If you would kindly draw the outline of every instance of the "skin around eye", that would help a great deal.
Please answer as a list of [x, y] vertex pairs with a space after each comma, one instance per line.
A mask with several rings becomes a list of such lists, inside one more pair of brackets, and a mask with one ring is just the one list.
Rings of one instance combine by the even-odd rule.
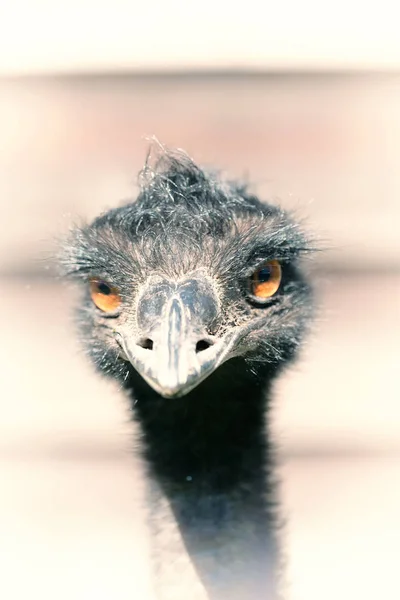
[[90, 292], [92, 300], [94, 303], [102, 312], [109, 313], [115, 312], [120, 306], [122, 301], [119, 292], [117, 288], [102, 280], [93, 278], [89, 282]]
[[250, 294], [256, 299], [262, 301], [267, 299], [274, 295], [278, 291], [282, 277], [282, 272], [280, 264], [277, 260], [272, 260], [265, 263], [254, 272], [250, 279]]

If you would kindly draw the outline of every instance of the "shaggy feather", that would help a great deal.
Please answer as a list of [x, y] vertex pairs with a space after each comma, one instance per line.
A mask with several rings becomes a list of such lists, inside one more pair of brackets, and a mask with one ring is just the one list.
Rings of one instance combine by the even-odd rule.
[[[277, 360], [290, 355], [289, 348], [295, 349], [302, 327], [310, 316], [309, 287], [298, 269], [298, 260], [315, 249], [297, 224], [280, 208], [261, 202], [241, 184], [222, 180], [216, 173], [203, 171], [185, 153], [163, 151], [154, 165], [146, 164], [139, 176], [140, 192], [136, 201], [103, 214], [90, 225], [75, 229], [65, 246], [61, 261], [64, 274], [86, 282], [89, 277], [96, 276], [110, 281], [120, 289], [128, 311], [134, 308], [134, 299], [143, 283], [150, 274], [156, 273], [178, 278], [201, 267], [218, 282], [223, 308], [215, 334], [222, 334], [229, 326], [242, 324], [269, 309], [269, 318], [262, 329], [269, 332], [250, 345], [247, 358], [251, 360]], [[271, 259], [279, 260], [283, 268], [283, 283], [280, 294], [266, 307], [253, 306], [246, 301], [247, 279], [261, 263]], [[107, 364], [107, 370], [114, 373], [112, 366]], [[90, 337], [94, 333], [89, 324]], [[251, 351], [254, 344], [257, 352]]]
[[[261, 202], [240, 183], [225, 181], [216, 173], [203, 171], [183, 153], [162, 151], [154, 165], [146, 164], [139, 177], [140, 192], [136, 201], [107, 212], [88, 225], [74, 230], [65, 246], [61, 261], [64, 274], [82, 283], [83, 296], [77, 310], [79, 329], [88, 353], [99, 370], [119, 380], [131, 396], [134, 415], [143, 432], [142, 448], [150, 473], [161, 490], [154, 510], [162, 511], [164, 494], [174, 515], [189, 554], [211, 598], [221, 600], [260, 598], [259, 589], [270, 590], [266, 598], [275, 598], [276, 544], [274, 540], [274, 491], [271, 481], [271, 446], [264, 427], [269, 401], [271, 382], [296, 353], [312, 311], [310, 287], [298, 261], [314, 249], [299, 226], [280, 208]], [[122, 324], [134, 336], [139, 334], [136, 316], [137, 299], [146, 280], [155, 274], [177, 280], [192, 273], [202, 273], [212, 280], [218, 290], [220, 312], [209, 328], [209, 334], [220, 338], [231, 328], [243, 328], [236, 357], [230, 359], [184, 397], [166, 400], [150, 387], [124, 358], [113, 331]], [[260, 265], [271, 259], [279, 260], [282, 268], [282, 281], [278, 293], [262, 306], [249, 297], [249, 278]], [[99, 277], [119, 288], [122, 300], [121, 314], [111, 317], [102, 313], [91, 302], [88, 286], [89, 277]], [[173, 557], [172, 541], [168, 547], [169, 556], [161, 560], [160, 572], [170, 573], [169, 566], [183, 557]], [[190, 589], [179, 594], [174, 586], [173, 600], [190, 597]], [[157, 533], [164, 548], [164, 524]], [[159, 597], [169, 586], [164, 580]], [[220, 591], [230, 577], [231, 585]], [[245, 586], [240, 590], [240, 577]]]

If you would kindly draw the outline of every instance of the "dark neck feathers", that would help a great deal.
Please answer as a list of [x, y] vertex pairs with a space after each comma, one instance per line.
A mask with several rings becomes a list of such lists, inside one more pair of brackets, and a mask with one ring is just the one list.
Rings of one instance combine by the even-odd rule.
[[269, 455], [265, 424], [265, 420], [268, 409], [268, 397], [271, 379], [274, 374], [270, 368], [265, 367], [256, 374], [240, 359], [233, 359], [223, 365], [211, 376], [190, 393], [182, 398], [163, 399], [133, 372], [129, 384], [132, 388], [135, 402], [134, 412], [141, 426], [144, 438], [144, 455], [155, 477], [177, 483], [185, 480], [189, 477], [210, 485], [215, 490], [226, 490], [240, 483], [253, 462], [261, 465]]
[[[233, 359], [223, 365], [208, 379], [185, 397], [173, 399], [161, 398], [138, 376], [133, 373], [129, 383], [133, 390], [135, 401], [134, 412], [143, 432], [143, 452], [153, 484], [150, 502], [150, 525], [153, 530], [157, 568], [160, 574], [158, 598], [167, 598], [173, 584], [173, 597], [177, 600], [187, 597], [187, 589], [179, 590], [179, 582], [184, 580], [183, 571], [177, 576], [169, 571], [169, 565], [180, 563], [183, 544], [190, 565], [205, 591], [198, 597], [213, 600], [271, 600], [276, 598], [277, 549], [275, 535], [275, 498], [271, 478], [271, 451], [266, 424], [270, 383], [275, 374], [270, 366], [259, 367], [256, 375], [242, 359]], [[168, 518], [177, 524], [177, 531], [169, 533]], [[171, 539], [165, 545], [165, 539], [169, 534]]]

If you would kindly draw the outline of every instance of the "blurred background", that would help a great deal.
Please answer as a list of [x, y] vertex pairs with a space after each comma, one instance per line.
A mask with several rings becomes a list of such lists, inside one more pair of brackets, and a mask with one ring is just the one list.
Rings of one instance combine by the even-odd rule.
[[0, 597], [8, 600], [33, 599], [150, 599], [147, 532], [144, 527], [143, 478], [132, 451], [133, 442], [126, 401], [110, 383], [98, 379], [80, 353], [70, 315], [75, 294], [56, 279], [52, 257], [58, 239], [72, 225], [136, 195], [136, 176], [147, 150], [146, 136], [156, 135], [166, 145], [182, 147], [200, 164], [220, 166], [229, 176], [248, 179], [260, 196], [295, 211], [326, 249], [313, 264], [319, 308], [315, 329], [302, 358], [277, 386], [273, 430], [279, 445], [282, 510], [287, 523], [283, 536], [286, 566], [287, 600], [399, 598], [398, 561], [400, 546], [400, 386], [398, 374], [400, 319], [400, 37], [393, 3], [337, 2], [332, 6], [314, 1], [269, 3], [250, 0], [244, 5], [206, 0], [195, 4], [173, 0], [147, 3], [41, 0], [16, 0], [0, 4], [0, 302], [2, 318], [0, 353]]

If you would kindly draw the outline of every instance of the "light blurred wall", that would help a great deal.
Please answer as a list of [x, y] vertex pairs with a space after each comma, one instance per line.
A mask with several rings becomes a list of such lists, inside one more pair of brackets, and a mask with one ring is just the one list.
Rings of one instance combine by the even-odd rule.
[[140, 469], [131, 463], [132, 431], [123, 394], [94, 375], [77, 348], [71, 317], [74, 295], [53, 278], [34, 277], [50, 274], [51, 262], [41, 260], [54, 252], [56, 238], [76, 220], [91, 217], [135, 193], [135, 180], [148, 146], [143, 137], [154, 134], [167, 145], [184, 147], [199, 163], [219, 165], [231, 176], [247, 176], [261, 196], [294, 210], [322, 240], [316, 276], [319, 309], [314, 334], [301, 361], [276, 385], [272, 429], [282, 457], [282, 514], [288, 518], [284, 543], [289, 585], [287, 600], [398, 598], [399, 466], [400, 415], [398, 365], [400, 279], [399, 275], [400, 109], [400, 39], [394, 3], [284, 1], [271, 5], [264, 0], [241, 3], [154, 0], [150, 3], [116, 0], [112, 2], [41, 0], [17, 0], [0, 4], [0, 273], [1, 279], [0, 308], [3, 317], [0, 350], [0, 551], [2, 570], [0, 597], [15, 600], [23, 598], [72, 598], [150, 598]]

